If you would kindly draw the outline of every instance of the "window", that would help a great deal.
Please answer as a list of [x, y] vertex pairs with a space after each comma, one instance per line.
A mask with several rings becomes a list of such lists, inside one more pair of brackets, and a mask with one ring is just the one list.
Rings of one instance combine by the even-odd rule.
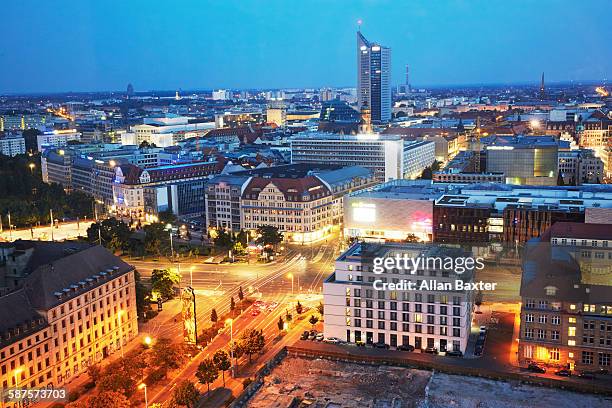
[[554, 325], [559, 325], [560, 323], [560, 316], [556, 316], [556, 315], [551, 317], [551, 323]]
[[530, 313], [525, 315], [525, 321], [529, 323], [532, 323], [534, 320], [534, 315]]
[[533, 338], [533, 329], [529, 328], [528, 327], [525, 331], [525, 338]]
[[582, 363], [590, 365], [593, 364], [593, 352], [586, 351], [582, 351]]
[[572, 336], [572, 337], [576, 335], [576, 327], [570, 326], [568, 329], [568, 336]]
[[609, 366], [610, 364], [610, 353], [599, 353], [599, 365], [602, 366]]
[[540, 324], [546, 324], [547, 322], [547, 317], [549, 316], [545, 315], [540, 315], [538, 320]]
[[549, 351], [549, 358], [554, 361], [559, 361], [560, 359], [560, 355], [559, 348], [551, 348]]

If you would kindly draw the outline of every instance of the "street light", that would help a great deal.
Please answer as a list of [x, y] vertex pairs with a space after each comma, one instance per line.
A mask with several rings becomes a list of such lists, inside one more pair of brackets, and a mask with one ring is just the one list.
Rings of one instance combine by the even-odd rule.
[[122, 321], [121, 317], [125, 311], [123, 310], [119, 310], [118, 315], [117, 313], [119, 324], [120, 345], [121, 355], [122, 359], [124, 357], [123, 348], [123, 338], [122, 325]]
[[147, 388], [146, 384], [145, 383], [141, 383], [138, 387], [140, 389], [144, 389], [145, 404], [145, 408], [148, 408]]
[[144, 339], [144, 342], [147, 347], [150, 347], [152, 343], [152, 340], [150, 336], [146, 336]]
[[33, 176], [33, 171], [35, 167], [35, 164], [33, 163], [29, 163], [28, 165], [29, 169], [30, 167], [31, 173]]
[[290, 273], [286, 276], [291, 279], [291, 288], [292, 288], [291, 292], [292, 296], [294, 292], [294, 277], [292, 273]]
[[225, 320], [226, 326], [229, 322], [230, 326], [230, 345], [231, 343], [230, 351], [231, 369], [232, 377], [235, 377], [233, 355], [234, 355], [233, 351], [234, 347], [233, 338], [233, 319], [229, 318]]

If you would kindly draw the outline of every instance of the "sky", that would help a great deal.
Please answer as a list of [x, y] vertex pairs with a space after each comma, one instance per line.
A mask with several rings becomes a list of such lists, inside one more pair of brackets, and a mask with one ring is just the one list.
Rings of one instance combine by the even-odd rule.
[[416, 86], [517, 83], [537, 83], [543, 70], [549, 82], [611, 79], [612, 69], [612, 0], [589, 0], [578, 3], [573, 0], [466, 0], [462, 1], [428, 0], [270, 0], [266, 1], [234, 0], [116, 0], [8, 0], [3, 2], [0, 29], [0, 93], [20, 93], [125, 90], [128, 83], [132, 83], [136, 91], [161, 90], [295, 88], [333, 86], [356, 86], [356, 40], [357, 20], [362, 19], [362, 33], [370, 40], [392, 48], [392, 84], [404, 83], [406, 63], [410, 65], [411, 83]]

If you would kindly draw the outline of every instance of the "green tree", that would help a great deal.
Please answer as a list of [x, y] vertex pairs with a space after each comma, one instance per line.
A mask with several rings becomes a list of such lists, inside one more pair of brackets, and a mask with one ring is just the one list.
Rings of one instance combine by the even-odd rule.
[[166, 210], [158, 213], [158, 218], [160, 223], [164, 225], [169, 224], [174, 224], [177, 222], [177, 218], [175, 214], [170, 210]]
[[227, 370], [231, 368], [231, 362], [230, 357], [226, 351], [222, 350], [218, 350], [213, 356], [214, 363], [218, 370], [222, 372], [223, 385], [225, 388], [225, 381], [224, 374]]
[[218, 377], [219, 371], [215, 363], [212, 358], [207, 358], [199, 364], [196, 374], [196, 376], [201, 384], [206, 384], [209, 392], [210, 392], [210, 384], [215, 381]]
[[408, 234], [404, 240], [404, 242], [411, 243], [416, 243], [420, 242], [420, 240], [416, 235], [412, 234]]
[[319, 302], [319, 305], [317, 306], [317, 310], [321, 316], [322, 315], [324, 314], [324, 306], [322, 302]]
[[283, 316], [279, 316], [279, 320], [278, 320], [277, 324], [279, 331], [279, 332], [283, 330], [284, 329], [284, 325], [285, 323], [282, 317]]
[[89, 242], [98, 243], [101, 237], [102, 245], [112, 252], [128, 249], [131, 232], [127, 224], [115, 218], [109, 218], [99, 222], [91, 224], [87, 231], [87, 235]]
[[169, 339], [165, 338], [160, 338], [153, 344], [151, 356], [152, 358], [152, 363], [155, 367], [167, 369], [175, 369], [179, 368], [185, 359], [184, 351], [182, 345], [173, 342]]
[[216, 236], [213, 240], [213, 243], [216, 248], [227, 249], [232, 247], [232, 236], [227, 232], [223, 229], [218, 229], [217, 232]]
[[296, 312], [298, 315], [302, 313], [303, 311], [303, 307], [299, 301], [299, 299], [296, 305]]
[[261, 330], [250, 329], [243, 332], [240, 339], [240, 343], [241, 347], [245, 354], [247, 354], [249, 358], [250, 363], [252, 359], [252, 355], [258, 353], [262, 351], [265, 344], [265, 339]]
[[188, 380], [182, 380], [176, 387], [173, 394], [173, 399], [176, 404], [190, 408], [195, 407], [200, 397], [199, 393], [194, 383]]
[[211, 316], [210, 318], [211, 322], [216, 323], [218, 321], [218, 317], [217, 312], [215, 308], [214, 307], [211, 311]]
[[239, 286], [238, 297], [241, 302], [242, 302], [244, 298], [244, 294], [242, 288], [242, 286]]
[[235, 301], [233, 297], [233, 295], [230, 299], [230, 311], [234, 311], [236, 306]]
[[232, 251], [235, 256], [241, 256], [245, 254], [246, 253], [246, 249], [244, 245], [243, 244], [239, 242], [235, 242], [232, 248]]
[[174, 294], [173, 286], [179, 283], [181, 278], [179, 274], [171, 269], [155, 269], [152, 271], [151, 280], [152, 290], [159, 293], [160, 296], [164, 299], [169, 299], [173, 298]]
[[142, 282], [141, 276], [138, 270], [135, 270], [135, 289], [136, 303], [137, 313], [139, 317], [144, 317], [145, 312], [150, 308], [147, 298], [150, 296], [151, 292]]
[[258, 239], [256, 239], [256, 243], [265, 247], [269, 246], [274, 247], [283, 241], [284, 237], [277, 227], [272, 226], [268, 225], [262, 225], [257, 228]]
[[161, 255], [163, 252], [168, 250], [170, 246], [169, 239], [170, 241], [169, 232], [165, 229], [165, 225], [160, 223], [153, 223], [155, 224], [150, 224], [143, 227], [143, 230], [145, 234], [144, 245], [145, 252], [149, 254], [156, 255]]
[[236, 235], [236, 241], [242, 244], [244, 246], [242, 247], [247, 247], [248, 243], [248, 233], [241, 229]]
[[309, 322], [312, 326], [313, 330], [314, 328], [314, 327], [317, 323], [319, 320], [319, 318], [317, 316], [313, 315], [311, 315], [310, 319], [309, 317]]

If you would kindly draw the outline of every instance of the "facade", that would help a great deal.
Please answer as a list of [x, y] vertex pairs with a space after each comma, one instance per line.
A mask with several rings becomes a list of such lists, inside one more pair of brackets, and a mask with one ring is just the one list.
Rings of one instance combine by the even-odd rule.
[[612, 362], [612, 294], [610, 277], [612, 272], [612, 240], [607, 224], [556, 223], [540, 239], [530, 242], [523, 268], [521, 287], [522, 301], [519, 352], [519, 364], [524, 365], [534, 362], [545, 365], [583, 371], [610, 370]]
[[194, 118], [171, 115], [155, 118], [145, 118], [143, 124], [132, 126], [131, 132], [122, 134], [121, 139], [121, 143], [125, 145], [135, 145], [139, 146], [144, 142], [154, 144], [158, 147], [166, 147], [175, 145], [189, 137], [203, 136], [210, 130], [215, 128], [214, 123], [210, 122], [203, 122]]
[[42, 152], [46, 149], [50, 148], [67, 146], [69, 141], [74, 141], [79, 142], [81, 139], [81, 133], [77, 132], [74, 130], [55, 130], [50, 132], [46, 132], [37, 136], [37, 147], [38, 151]]
[[504, 137], [499, 136], [489, 138], [486, 142], [486, 166], [487, 172], [498, 172], [505, 173], [507, 184], [532, 185], [557, 185], [558, 165], [558, 146], [555, 140], [551, 137], [522, 136], [512, 137]]
[[332, 228], [340, 226], [343, 216], [343, 202], [345, 195], [353, 191], [372, 186], [375, 182], [372, 172], [362, 167], [343, 167], [332, 165], [315, 165], [295, 164], [235, 172], [215, 177], [206, 186], [206, 221], [209, 228], [223, 228], [235, 231], [242, 229], [254, 230], [263, 225], [271, 225], [277, 227], [289, 241], [304, 243], [316, 241], [324, 238]]
[[559, 151], [559, 170], [560, 176], [563, 180], [564, 184], [569, 185], [594, 184], [598, 184], [602, 182], [604, 178], [604, 164], [602, 160], [594, 154], [593, 150], [585, 149], [577, 149], [579, 150]]
[[[100, 246], [86, 247], [73, 243], [20, 241], [2, 245], [3, 261], [13, 261], [21, 257], [26, 257], [17, 288], [0, 297], [0, 347], [1, 383], [4, 389], [11, 387], [56, 387], [65, 385], [74, 377], [86, 371], [88, 367], [117, 351], [138, 333], [135, 291], [134, 268]], [[74, 268], [75, 263], [81, 267]]]
[[13, 157], [17, 155], [26, 153], [25, 140], [22, 136], [17, 134], [13, 135], [10, 134], [0, 138], [0, 154], [8, 156]]
[[358, 107], [360, 111], [365, 107], [370, 109], [372, 116], [372, 122], [376, 124], [383, 124], [389, 122], [391, 118], [391, 49], [369, 41], [358, 30], [357, 35], [357, 60], [358, 82], [357, 86], [358, 98]]
[[433, 142], [407, 142], [398, 136], [371, 134], [345, 135], [313, 132], [301, 134], [291, 139], [291, 163], [304, 163], [317, 164], [336, 163], [343, 166], [360, 166], [372, 170], [379, 181], [386, 181], [404, 178], [414, 178], [420, 175], [425, 168], [433, 163], [435, 156], [435, 147]]
[[470, 291], [415, 290], [378, 290], [379, 286], [374, 282], [397, 283], [403, 280], [414, 282], [419, 288], [422, 281], [432, 279], [442, 282], [454, 280], [458, 275], [453, 272], [431, 269], [418, 269], [415, 274], [395, 269], [378, 274], [373, 273], [372, 259], [399, 256], [451, 257], [466, 256], [461, 250], [415, 244], [378, 244], [356, 243], [336, 260], [335, 271], [323, 282], [324, 312], [324, 337], [335, 337], [347, 342], [382, 343], [395, 347], [402, 345], [411, 345], [418, 349], [435, 348], [443, 352], [452, 350], [465, 351], [470, 331], [472, 311], [472, 296]]
[[504, 173], [468, 173], [448, 171], [434, 172], [432, 179], [434, 182], [447, 183], [459, 183], [463, 184], [478, 183], [505, 183], [505, 177]]

